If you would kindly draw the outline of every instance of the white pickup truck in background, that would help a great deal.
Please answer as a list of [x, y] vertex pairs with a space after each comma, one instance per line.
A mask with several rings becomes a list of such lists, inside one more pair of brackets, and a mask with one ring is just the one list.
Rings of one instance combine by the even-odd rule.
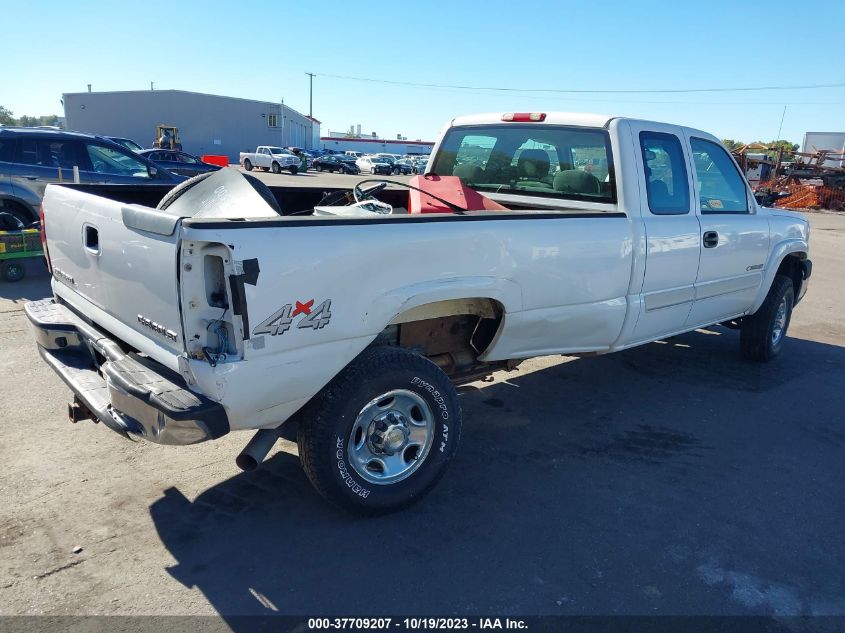
[[283, 148], [274, 146], [259, 146], [254, 153], [240, 153], [239, 161], [246, 171], [250, 171], [254, 168], [260, 168], [273, 173], [278, 174], [284, 170], [288, 171], [293, 175], [298, 173], [301, 163], [301, 159], [289, 151]]
[[94, 418], [126, 436], [166, 444], [193, 444], [237, 430], [259, 430], [238, 458], [241, 467], [257, 467], [281, 432], [295, 422], [300, 456], [309, 479], [327, 499], [357, 512], [383, 512], [406, 506], [434, 486], [455, 452], [461, 432], [461, 411], [453, 384], [516, 366], [521, 359], [542, 355], [613, 352], [720, 322], [740, 329], [741, 352], [749, 359], [765, 362], [781, 351], [793, 307], [805, 293], [810, 272], [808, 223], [797, 213], [759, 207], [732, 157], [712, 134], [674, 125], [596, 115], [557, 113], [471, 115], [451, 121], [436, 144], [425, 176], [412, 180], [420, 190], [458, 182], [461, 189], [450, 205], [435, 210], [402, 191], [386, 189], [377, 194], [394, 206], [394, 214], [311, 215], [316, 200], [297, 205], [289, 191], [267, 188], [227, 169], [180, 184], [154, 207], [127, 203], [121, 192], [50, 185], [44, 200], [46, 248], [52, 269], [55, 298], [26, 305], [41, 354], [73, 391], [72, 419]]

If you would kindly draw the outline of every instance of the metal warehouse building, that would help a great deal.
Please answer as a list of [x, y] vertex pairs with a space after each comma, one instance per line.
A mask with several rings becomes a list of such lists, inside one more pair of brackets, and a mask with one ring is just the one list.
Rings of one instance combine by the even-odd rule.
[[130, 138], [145, 147], [151, 147], [158, 124], [177, 126], [184, 151], [197, 155], [208, 154], [227, 155], [232, 162], [237, 162], [241, 151], [254, 151], [257, 145], [275, 145], [311, 148], [318, 146], [320, 137], [319, 122], [279, 103], [275, 103], [177, 90], [132, 91], [64, 93], [63, 102], [67, 129], [101, 135]]

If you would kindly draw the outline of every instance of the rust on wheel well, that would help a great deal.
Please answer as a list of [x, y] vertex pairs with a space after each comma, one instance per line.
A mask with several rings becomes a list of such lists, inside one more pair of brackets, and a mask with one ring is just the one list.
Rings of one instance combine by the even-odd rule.
[[501, 325], [504, 314], [504, 306], [496, 300], [485, 298], [467, 298], [433, 302], [412, 308], [396, 316], [376, 338], [372, 345], [394, 345], [413, 350], [429, 358], [454, 379], [471, 375], [490, 373], [499, 367], [479, 361], [479, 357], [493, 341]]

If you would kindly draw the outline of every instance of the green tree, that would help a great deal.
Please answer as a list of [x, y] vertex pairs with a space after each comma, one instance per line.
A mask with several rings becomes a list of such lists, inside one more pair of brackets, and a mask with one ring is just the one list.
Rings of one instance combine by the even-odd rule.
[[0, 106], [0, 124], [9, 125], [14, 125], [16, 122], [11, 111], [3, 106]]
[[744, 145], [744, 143], [740, 141], [735, 141], [732, 139], [722, 139], [722, 142], [728, 151], [732, 151]]
[[780, 139], [782, 140], [772, 141], [766, 143], [762, 141], [757, 141], [757, 143], [766, 145], [770, 148], [765, 152], [771, 159], [776, 160], [777, 158], [778, 150], [782, 148], [783, 152], [783, 157], [785, 157], [790, 153], [799, 150], [799, 145], [786, 140]]

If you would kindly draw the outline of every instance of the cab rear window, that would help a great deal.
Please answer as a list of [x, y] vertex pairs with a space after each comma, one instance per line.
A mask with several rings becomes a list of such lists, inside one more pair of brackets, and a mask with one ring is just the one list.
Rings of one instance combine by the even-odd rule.
[[429, 172], [441, 176], [458, 176], [468, 186], [480, 191], [602, 202], [616, 202], [616, 192], [613, 165], [608, 132], [602, 129], [540, 125], [536, 124], [506, 124], [478, 126], [456, 127], [448, 130]]

